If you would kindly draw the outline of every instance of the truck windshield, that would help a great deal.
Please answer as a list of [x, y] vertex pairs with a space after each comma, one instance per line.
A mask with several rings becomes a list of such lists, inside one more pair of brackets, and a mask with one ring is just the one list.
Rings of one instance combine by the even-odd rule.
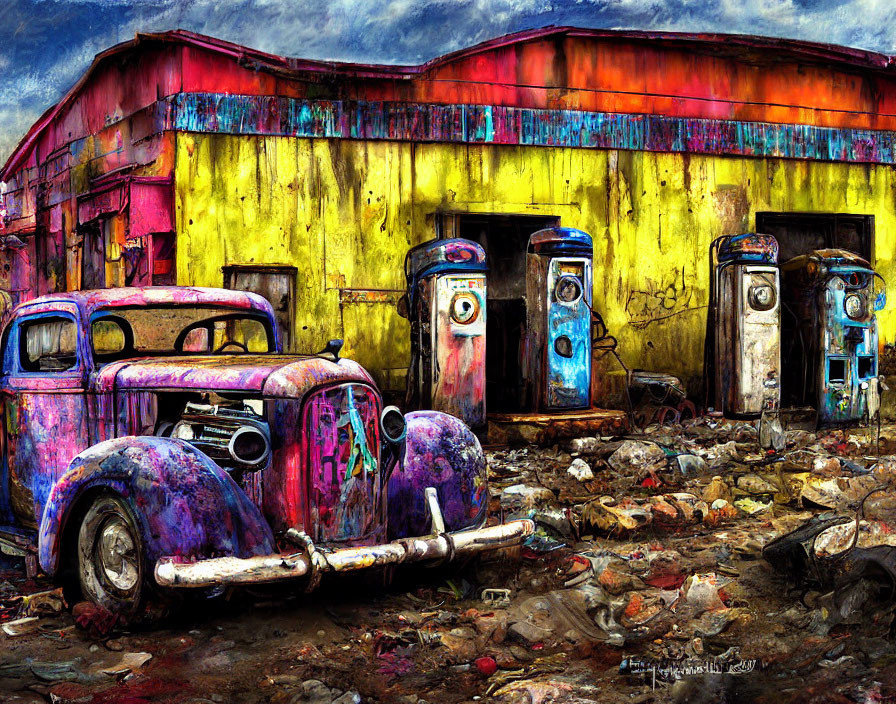
[[271, 321], [265, 315], [240, 309], [205, 306], [171, 306], [145, 307], [112, 307], [100, 310], [91, 317], [91, 336], [94, 358], [99, 365], [131, 357], [150, 356], [229, 354], [264, 354], [276, 351]]

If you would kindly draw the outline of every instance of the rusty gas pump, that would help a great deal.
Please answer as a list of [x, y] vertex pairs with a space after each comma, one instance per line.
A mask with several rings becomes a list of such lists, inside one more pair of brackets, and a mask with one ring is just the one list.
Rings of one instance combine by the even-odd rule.
[[527, 333], [524, 345], [525, 405], [536, 411], [581, 409], [591, 407], [591, 366], [592, 360], [591, 337], [592, 267], [593, 248], [590, 234], [571, 228], [554, 227], [541, 230], [530, 236], [527, 252], [526, 289]]
[[706, 343], [706, 379], [709, 405], [729, 417], [748, 418], [777, 413], [780, 406], [781, 330], [780, 278], [777, 264], [778, 244], [773, 236], [749, 233], [718, 238], [710, 246], [710, 302]]
[[793, 403], [814, 406], [818, 425], [874, 420], [879, 410], [881, 386], [879, 376], [877, 311], [885, 306], [886, 294], [882, 279], [865, 259], [853, 253], [838, 249], [821, 249], [792, 259], [781, 265], [788, 305], [783, 324], [784, 336], [791, 343], [785, 351], [785, 397]]
[[411, 320], [411, 345], [412, 359], [408, 379], [408, 404], [410, 408], [432, 409], [455, 415], [474, 428], [485, 425], [486, 277], [487, 266], [484, 249], [477, 243], [462, 239], [437, 239], [416, 246], [407, 253], [405, 264], [407, 290], [399, 311]]

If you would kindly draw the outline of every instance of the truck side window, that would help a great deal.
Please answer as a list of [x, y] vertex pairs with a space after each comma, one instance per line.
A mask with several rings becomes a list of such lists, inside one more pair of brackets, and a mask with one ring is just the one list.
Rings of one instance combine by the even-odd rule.
[[19, 366], [23, 372], [60, 372], [72, 369], [77, 364], [77, 328], [74, 321], [65, 317], [43, 317], [21, 322], [19, 332]]

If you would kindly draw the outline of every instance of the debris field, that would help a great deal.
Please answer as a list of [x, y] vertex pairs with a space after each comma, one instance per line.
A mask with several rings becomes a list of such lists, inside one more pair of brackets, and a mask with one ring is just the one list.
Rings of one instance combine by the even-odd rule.
[[41, 579], [26, 579], [23, 561], [6, 557], [0, 583], [3, 653], [0, 665], [0, 699], [10, 702], [270, 702], [279, 704], [349, 702], [685, 702], [882, 702], [896, 696], [896, 660], [892, 646], [896, 577], [896, 427], [785, 432], [785, 449], [773, 455], [759, 450], [757, 423], [727, 421], [709, 416], [677, 425], [654, 425], [628, 437], [581, 437], [550, 447], [488, 447], [492, 518], [532, 517], [538, 529], [521, 549], [460, 565], [409, 568], [329, 581], [314, 594], [304, 594], [302, 582], [265, 589], [238, 589], [173, 603], [159, 601], [140, 622], [125, 623], [87, 603], [67, 604], [67, 591]]

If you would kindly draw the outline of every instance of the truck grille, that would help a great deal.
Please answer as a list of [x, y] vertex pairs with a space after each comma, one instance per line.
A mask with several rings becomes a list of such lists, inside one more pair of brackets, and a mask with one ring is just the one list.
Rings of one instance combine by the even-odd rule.
[[381, 506], [381, 478], [379, 470], [379, 398], [373, 389], [359, 384], [345, 384], [315, 392], [306, 403], [304, 424], [310, 483], [311, 534], [317, 542], [363, 542], [372, 538], [382, 525]]

